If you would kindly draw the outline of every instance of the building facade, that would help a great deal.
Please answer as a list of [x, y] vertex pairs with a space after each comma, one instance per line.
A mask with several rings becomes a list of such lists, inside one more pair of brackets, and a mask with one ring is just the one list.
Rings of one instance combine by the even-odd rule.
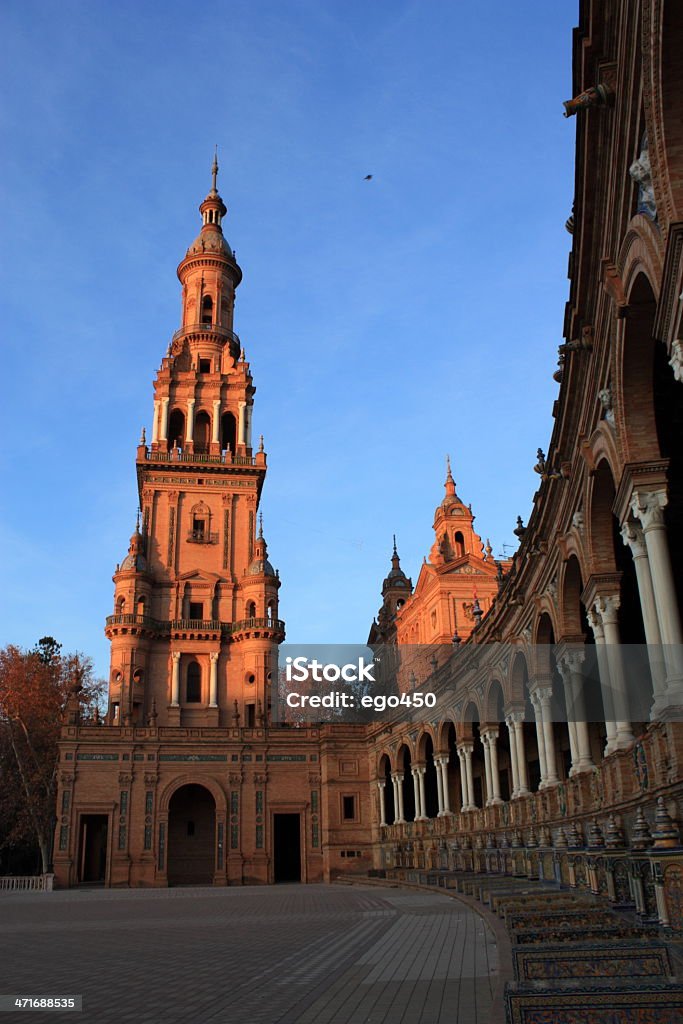
[[[75, 702], [63, 727], [54, 861], [58, 884], [164, 885], [185, 881], [237, 884], [285, 879], [328, 880], [343, 871], [416, 872], [450, 867], [542, 876], [597, 891], [653, 920], [683, 929], [683, 865], [679, 829], [683, 808], [683, 319], [683, 64], [683, 9], [669, 0], [582, 2], [574, 40], [573, 97], [564, 107], [576, 128], [576, 184], [570, 231], [569, 285], [550, 444], [537, 454], [538, 485], [528, 523], [518, 523], [519, 548], [511, 562], [497, 563], [474, 530], [472, 511], [459, 499], [450, 469], [434, 521], [435, 543], [413, 589], [394, 550], [370, 644], [424, 645], [434, 656], [427, 684], [439, 696], [438, 709], [422, 723], [288, 727], [271, 724], [268, 702], [272, 651], [285, 635], [278, 608], [278, 585], [256, 517], [267, 464], [264, 450], [252, 448], [253, 383], [232, 324], [234, 293], [242, 275], [222, 234], [223, 205], [215, 184], [202, 205], [203, 228], [179, 267], [184, 318], [156, 377], [152, 444], [143, 438], [136, 454], [142, 519], [115, 577], [115, 609], [106, 626], [113, 645], [109, 711], [105, 725], [79, 724]], [[637, 715], [624, 698], [630, 650], [640, 650]], [[591, 658], [596, 667], [587, 690], [582, 667]]]

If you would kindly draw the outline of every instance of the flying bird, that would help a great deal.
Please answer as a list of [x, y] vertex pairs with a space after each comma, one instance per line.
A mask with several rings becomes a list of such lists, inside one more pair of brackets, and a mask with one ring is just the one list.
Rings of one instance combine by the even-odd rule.
[[372, 174], [367, 174], [364, 178], [363, 180], [367, 181], [372, 180], [373, 176]]

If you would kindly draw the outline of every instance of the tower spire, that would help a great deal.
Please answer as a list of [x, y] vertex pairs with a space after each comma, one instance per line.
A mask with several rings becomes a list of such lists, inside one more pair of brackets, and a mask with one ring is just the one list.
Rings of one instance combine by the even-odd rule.
[[445, 484], [445, 488], [447, 496], [455, 496], [455, 483], [453, 478], [451, 468], [450, 457], [448, 454], [446, 457], [447, 468], [447, 472]]
[[218, 163], [217, 152], [217, 145], [216, 143], [214, 157], [212, 167], [212, 192], [217, 194], [217, 176], [219, 167]]

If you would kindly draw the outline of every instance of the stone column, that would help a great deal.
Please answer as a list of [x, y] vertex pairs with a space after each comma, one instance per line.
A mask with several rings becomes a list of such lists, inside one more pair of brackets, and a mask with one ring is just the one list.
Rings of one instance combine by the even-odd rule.
[[460, 762], [461, 803], [461, 811], [469, 810], [468, 801], [467, 774], [465, 763], [465, 752], [462, 746], [457, 746], [457, 752]]
[[547, 766], [545, 744], [545, 739], [542, 710], [539, 696], [537, 691], [529, 693], [535, 716], [536, 731], [541, 777], [539, 788], [544, 788], [547, 781]]
[[212, 435], [211, 440], [213, 444], [220, 444], [220, 412], [221, 402], [220, 398], [213, 401]]
[[159, 412], [160, 404], [159, 400], [154, 400], [154, 407], [152, 431], [152, 443], [154, 444], [158, 441], [159, 433]]
[[252, 426], [252, 419], [253, 405], [248, 404], [245, 409], [245, 443], [247, 447], [251, 447], [252, 441], [251, 442]]
[[380, 807], [380, 827], [383, 827], [387, 825], [386, 818], [385, 791], [385, 787], [386, 783], [385, 780], [378, 780], [379, 799]]
[[616, 730], [615, 748], [621, 749], [631, 746], [634, 741], [628, 710], [628, 697], [623, 667], [621, 643], [618, 622], [618, 610], [620, 606], [620, 599], [617, 594], [597, 597], [594, 606], [602, 621], [607, 660], [609, 679], [614, 709]]
[[395, 806], [397, 813], [396, 823], [404, 823], [405, 821], [402, 783], [404, 778], [403, 773], [394, 773], [392, 776], [392, 782], [394, 785]]
[[210, 698], [209, 703], [210, 707], [217, 707], [217, 694], [218, 672], [218, 666], [219, 652], [213, 652], [209, 654], [210, 660]]
[[647, 551], [660, 636], [664, 651], [666, 670], [666, 704], [676, 706], [683, 703], [683, 632], [670, 558], [664, 513], [668, 498], [664, 490], [653, 492], [635, 493], [630, 503], [634, 514], [641, 522]]
[[416, 766], [413, 770], [413, 775], [415, 791], [416, 807], [416, 820], [423, 820], [427, 818], [426, 811], [425, 774], [426, 769], [422, 766]]
[[237, 445], [244, 445], [246, 433], [245, 429], [246, 423], [245, 408], [246, 410], [246, 402], [240, 401], [238, 404], [238, 432]]
[[616, 724], [614, 720], [612, 697], [609, 676], [609, 671], [603, 626], [600, 616], [592, 609], [587, 609], [586, 614], [594, 636], [605, 718], [606, 734], [606, 743], [604, 751], [605, 756], [610, 755], [616, 748]]
[[438, 810], [437, 817], [442, 817], [444, 814], [444, 796], [443, 781], [441, 769], [441, 758], [435, 758], [434, 762], [435, 764], [437, 784]]
[[167, 441], [168, 417], [169, 397], [161, 398], [161, 418], [158, 441]]
[[484, 758], [485, 780], [486, 791], [484, 799], [484, 806], [488, 806], [491, 802], [492, 792], [490, 751], [488, 741], [488, 736], [480, 732], [480, 738], [484, 752]]
[[441, 772], [442, 784], [443, 806], [443, 814], [447, 815], [451, 814], [449, 791], [448, 766], [449, 760], [448, 756], [442, 756], [438, 762], [438, 768]]
[[517, 759], [518, 777], [519, 783], [517, 795], [522, 796], [528, 795], [529, 791], [528, 776], [525, 747], [523, 727], [524, 719], [524, 713], [520, 712], [512, 715], [515, 737], [515, 744]]
[[514, 727], [514, 720], [512, 716], [508, 715], [505, 720], [508, 729], [509, 739], [512, 780], [512, 789], [511, 798], [515, 798], [518, 794], [519, 788], [519, 779], [518, 762], [516, 744], [516, 735]]
[[180, 666], [181, 652], [172, 652], [172, 668], [171, 691], [171, 706], [179, 706], [180, 678]]
[[590, 751], [590, 743], [583, 696], [581, 666], [584, 660], [584, 653], [579, 650], [566, 652], [557, 665], [562, 676], [565, 687], [572, 761], [570, 776], [592, 769], [594, 765]]
[[488, 728], [482, 735], [482, 738], [488, 746], [489, 758], [489, 771], [491, 783], [491, 787], [487, 803], [493, 805], [502, 803], [497, 751], [497, 747], [498, 727]]
[[472, 764], [473, 742], [464, 742], [458, 746], [458, 752], [461, 757], [461, 769], [465, 782], [463, 789], [464, 802], [463, 805], [463, 810], [471, 810], [476, 809], [474, 797]]
[[621, 533], [624, 544], [628, 545], [632, 553], [638, 588], [646, 642], [648, 646], [648, 657], [653, 685], [654, 703], [651, 716], [656, 717], [657, 713], [666, 703], [664, 696], [666, 688], [666, 669], [663, 658], [663, 652], [652, 579], [643, 530], [637, 523], [631, 521], [622, 525]]
[[192, 398], [187, 400], [187, 408], [186, 413], [187, 417], [186, 422], [186, 435], [185, 437], [186, 443], [193, 443], [194, 419], [195, 398]]
[[547, 774], [546, 779], [547, 785], [556, 785], [559, 781], [557, 771], [556, 754], [554, 738], [554, 729], [551, 703], [552, 695], [552, 688], [548, 686], [537, 691], [540, 699], [543, 727]]

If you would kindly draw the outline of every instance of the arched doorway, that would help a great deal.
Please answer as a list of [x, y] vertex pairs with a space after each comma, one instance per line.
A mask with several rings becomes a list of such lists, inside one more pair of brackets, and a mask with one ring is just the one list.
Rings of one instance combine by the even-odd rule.
[[187, 784], [179, 788], [173, 795], [169, 805], [168, 828], [168, 885], [212, 884], [215, 870], [215, 851], [216, 811], [214, 797], [205, 787], [197, 784]]
[[384, 797], [385, 821], [387, 825], [393, 824], [396, 818], [396, 812], [394, 804], [394, 790], [391, 773], [391, 765], [389, 757], [385, 753], [380, 760], [379, 779], [384, 782]]

